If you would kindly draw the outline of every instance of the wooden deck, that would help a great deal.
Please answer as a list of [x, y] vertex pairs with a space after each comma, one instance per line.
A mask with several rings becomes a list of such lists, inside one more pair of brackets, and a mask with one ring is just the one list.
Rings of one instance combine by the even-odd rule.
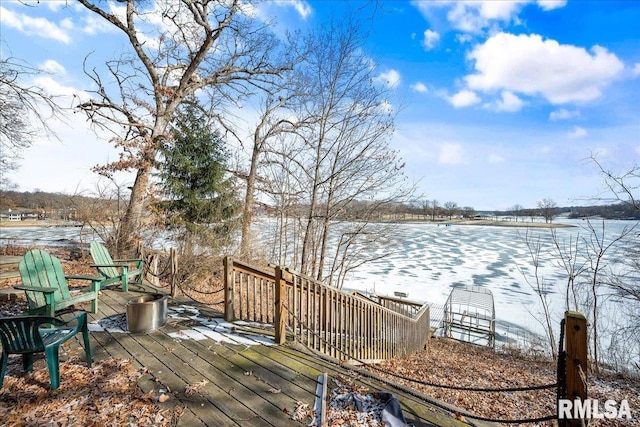
[[[127, 294], [115, 289], [102, 290], [99, 301], [99, 313], [92, 315], [92, 348], [95, 360], [112, 357], [132, 359], [136, 368], [145, 367], [150, 372], [141, 378], [140, 385], [143, 391], [164, 388], [175, 394], [165, 405], [182, 404], [187, 408], [179, 421], [179, 426], [272, 426], [303, 425], [288, 416], [300, 401], [314, 408], [318, 375], [326, 372], [329, 376], [329, 391], [333, 386], [332, 377], [338, 374], [350, 375], [347, 369], [294, 344], [280, 346], [266, 345], [272, 338], [259, 334], [259, 330], [238, 325], [231, 334], [226, 329], [220, 314], [198, 304], [175, 301], [169, 302], [170, 316], [166, 325], [158, 330], [135, 334], [114, 330], [98, 331], [100, 325], [106, 325], [105, 318], [123, 320], [126, 301], [140, 295], [140, 287], [132, 286]], [[466, 426], [444, 412], [405, 392], [371, 378], [359, 377], [358, 382], [369, 387], [373, 391], [390, 391], [399, 399], [408, 423], [415, 426]], [[189, 310], [176, 317], [176, 309], [181, 309], [181, 303], [200, 311], [197, 318], [188, 318]], [[185, 387], [203, 381], [209, 382], [193, 396], [185, 395]], [[221, 342], [211, 338], [227, 338], [229, 342]]]

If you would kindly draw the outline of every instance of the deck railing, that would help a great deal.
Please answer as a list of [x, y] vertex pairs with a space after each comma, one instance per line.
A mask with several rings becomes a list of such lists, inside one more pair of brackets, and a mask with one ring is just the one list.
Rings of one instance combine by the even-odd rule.
[[357, 360], [366, 362], [405, 356], [422, 349], [426, 346], [430, 335], [429, 306], [425, 305], [417, 308], [414, 303], [391, 308], [355, 293], [349, 293], [320, 283], [309, 277], [278, 267], [261, 268], [227, 257], [225, 261], [225, 317], [226, 321], [241, 320], [274, 324], [277, 343], [284, 343], [287, 335], [313, 349], [342, 360]]

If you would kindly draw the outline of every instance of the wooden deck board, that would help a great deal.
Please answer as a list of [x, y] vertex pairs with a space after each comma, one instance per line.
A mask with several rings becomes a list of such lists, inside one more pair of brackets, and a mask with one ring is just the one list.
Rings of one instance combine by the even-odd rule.
[[[399, 398], [404, 415], [407, 419], [407, 422], [416, 426], [431, 426], [438, 425], [432, 421], [437, 420], [446, 425], [450, 417], [427, 406], [418, 398], [394, 389], [383, 383], [380, 383], [367, 377], [359, 377], [359, 382], [369, 387], [373, 391], [386, 391], [391, 392]], [[286, 346], [281, 346], [278, 350], [284, 353], [288, 353], [292, 358], [301, 359], [300, 363], [316, 363], [320, 366], [324, 366], [325, 371], [329, 373], [330, 378], [339, 373], [344, 373], [334, 367], [338, 366], [307, 352], [289, 348]], [[329, 389], [333, 386], [330, 382]]]
[[[188, 350], [168, 337], [163, 332], [155, 331], [150, 333], [145, 337], [146, 349], [157, 354], [163, 360], [165, 367], [169, 369], [183, 381], [179, 389], [174, 387], [174, 390], [179, 392], [180, 400], [184, 402], [189, 402], [202, 399], [203, 406], [203, 416], [209, 416], [209, 407], [214, 406], [227, 415], [232, 414], [234, 420], [253, 420], [257, 418], [256, 408], [250, 408], [240, 399], [236, 395], [237, 386], [232, 390], [233, 384], [223, 384], [220, 377], [212, 378], [212, 371], [207, 372], [196, 369], [203, 365], [203, 359], [196, 355], [188, 354]], [[195, 384], [204, 380], [209, 382], [191, 397], [185, 395], [184, 391], [188, 385]], [[165, 345], [160, 345], [161, 341], [165, 341]], [[249, 393], [243, 397], [249, 399]], [[239, 425], [247, 425], [241, 421]], [[195, 408], [194, 412], [198, 413]]]
[[[273, 413], [275, 422], [281, 419], [281, 414], [285, 411], [292, 411], [297, 401], [314, 402], [315, 394], [309, 392], [312, 388], [315, 392], [315, 383], [306, 389], [295, 383], [281, 378], [269, 371], [256, 364], [252, 363], [246, 354], [254, 352], [250, 347], [240, 352], [234, 353], [228, 353], [224, 356], [219, 356], [218, 360], [224, 360], [224, 366], [230, 367], [219, 371], [217, 378], [224, 378], [224, 383], [237, 384], [243, 384], [248, 390], [236, 389], [236, 393], [242, 393], [252, 400], [251, 406], [258, 405], [268, 412], [260, 412], [264, 414]], [[197, 343], [187, 342], [186, 346], [197, 346]], [[251, 394], [255, 394], [252, 399]]]
[[[185, 410], [177, 425], [186, 427], [197, 426], [299, 426], [304, 424], [290, 419], [289, 415], [299, 402], [314, 406], [318, 374], [327, 372], [330, 378], [338, 374], [349, 375], [343, 367], [297, 346], [238, 345], [218, 342], [211, 339], [177, 339], [174, 334], [194, 327], [194, 320], [170, 318], [166, 325], [158, 330], [135, 334], [111, 331], [91, 332], [94, 360], [111, 357], [131, 359], [135, 368], [144, 368], [149, 372], [140, 378], [139, 383], [143, 391], [168, 389], [171, 398], [161, 406], [184, 405]], [[357, 380], [374, 390], [389, 390], [399, 397], [408, 422], [418, 427], [439, 425], [455, 427], [465, 425], [418, 399], [367, 378]], [[91, 322], [125, 313], [127, 301], [140, 295], [138, 287], [132, 287], [127, 294], [117, 289], [105, 289], [100, 293], [98, 314], [90, 314]], [[209, 382], [192, 395], [185, 395], [186, 387], [204, 380]], [[217, 314], [205, 307], [198, 307], [201, 317], [211, 317]], [[180, 306], [181, 302], [171, 302], [170, 307]]]

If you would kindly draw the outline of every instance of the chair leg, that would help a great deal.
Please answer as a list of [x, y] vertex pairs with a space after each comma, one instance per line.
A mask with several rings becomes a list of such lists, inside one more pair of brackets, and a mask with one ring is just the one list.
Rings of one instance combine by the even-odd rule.
[[33, 370], [33, 354], [31, 353], [26, 353], [22, 355], [23, 369], [26, 372], [32, 372]]
[[51, 346], [46, 349], [46, 356], [50, 379], [51, 386], [51, 390], [55, 390], [59, 388], [60, 381], [59, 370], [59, 355], [58, 351], [60, 346]]
[[134, 282], [137, 284], [141, 284], [143, 282], [144, 270], [144, 263], [141, 263], [137, 265], [137, 269], [139, 272], [137, 278], [138, 279]]
[[0, 355], [0, 388], [2, 387], [7, 365], [8, 355], [3, 351]]
[[128, 279], [129, 279], [128, 275], [126, 271], [124, 271], [122, 275], [122, 288], [123, 292], [128, 292]]
[[90, 345], [90, 341], [88, 329], [86, 323], [82, 331], [85, 350], [85, 351], [88, 367], [92, 367], [92, 357]]

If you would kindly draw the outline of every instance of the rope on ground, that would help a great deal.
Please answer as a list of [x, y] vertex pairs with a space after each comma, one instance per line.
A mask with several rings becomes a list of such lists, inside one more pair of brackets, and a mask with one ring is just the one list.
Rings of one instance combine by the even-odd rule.
[[[418, 380], [400, 375], [394, 373], [370, 364], [367, 364], [363, 361], [350, 355], [323, 338], [313, 330], [284, 304], [284, 308], [302, 325], [317, 338], [343, 355], [361, 364], [393, 377], [406, 380], [415, 383], [434, 387], [457, 390], [479, 392], [506, 392], [529, 391], [556, 388], [558, 384], [552, 384], [523, 387], [495, 389], [475, 387], [468, 387], [452, 386], [427, 382]], [[513, 419], [505, 420], [479, 416], [466, 412], [457, 412], [462, 416], [480, 421], [497, 422], [508, 424], [535, 423], [557, 419], [557, 414], [541, 417], [525, 419]], [[450, 412], [451, 408], [441, 403], [429, 400], [428, 403]], [[424, 401], [424, 397], [417, 394], [412, 394]]]

